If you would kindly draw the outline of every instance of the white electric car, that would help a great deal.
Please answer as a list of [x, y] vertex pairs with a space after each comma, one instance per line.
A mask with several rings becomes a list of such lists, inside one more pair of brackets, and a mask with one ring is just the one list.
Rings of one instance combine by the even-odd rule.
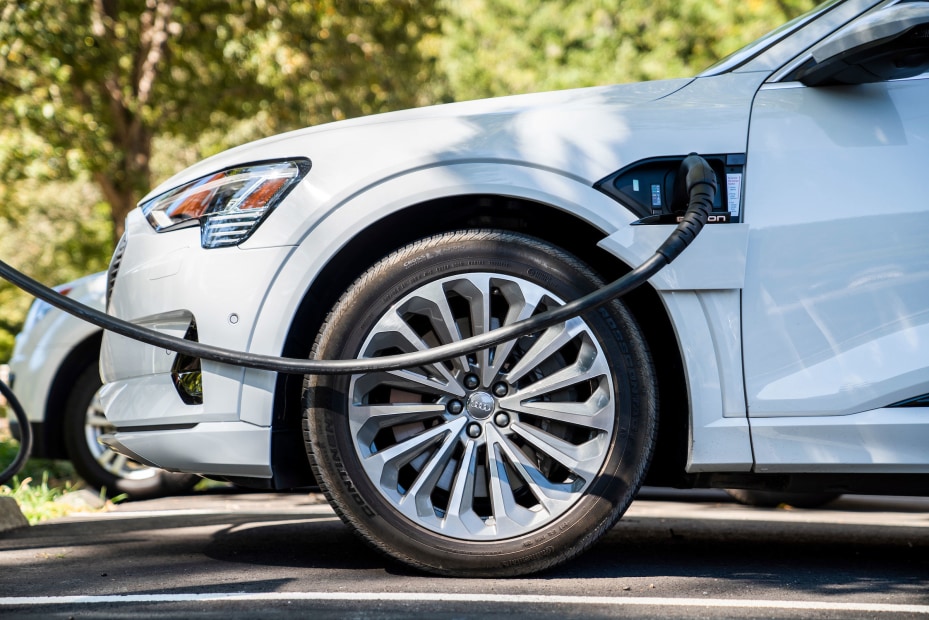
[[[98, 442], [100, 436], [112, 430], [103, 413], [96, 394], [101, 385], [98, 367], [102, 330], [37, 299], [31, 306], [22, 330], [17, 336], [10, 364], [10, 383], [30, 422], [34, 439], [31, 456], [43, 458], [70, 460], [85, 482], [97, 489], [104, 489], [109, 496], [125, 495], [132, 499], [141, 499], [179, 493], [190, 489], [200, 480], [198, 476], [172, 473], [143, 465], [115, 452]], [[102, 272], [56, 287], [60, 293], [95, 308], [103, 309], [107, 275]]]
[[691, 152], [702, 155], [719, 183], [709, 224], [681, 256], [634, 292], [607, 306], [502, 344], [403, 370], [300, 376], [219, 364], [106, 333], [102, 346], [103, 407], [117, 431], [103, 440], [120, 452], [152, 465], [276, 490], [304, 484], [314, 472], [338, 514], [369, 543], [412, 566], [447, 574], [508, 576], [549, 567], [586, 549], [622, 515], [641, 484], [799, 492], [925, 493], [929, 488], [929, 201], [923, 179], [929, 163], [929, 2], [840, 0], [828, 2], [692, 78], [521, 96], [393, 113], [312, 128], [246, 145], [206, 160], [157, 187], [131, 215], [109, 272], [109, 314], [179, 338], [252, 354], [328, 360], [371, 358], [429, 350], [556, 308], [622, 275], [649, 258], [668, 235], [687, 201], [678, 171]]

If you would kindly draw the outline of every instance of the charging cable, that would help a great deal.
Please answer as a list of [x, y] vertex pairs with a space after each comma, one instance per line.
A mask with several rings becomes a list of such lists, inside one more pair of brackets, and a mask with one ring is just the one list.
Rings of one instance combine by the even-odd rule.
[[717, 188], [715, 174], [704, 158], [692, 153], [682, 162], [679, 174], [684, 176], [689, 201], [687, 209], [677, 227], [651, 257], [633, 270], [609, 284], [573, 301], [530, 318], [475, 336], [422, 351], [372, 358], [345, 360], [313, 360], [289, 358], [235, 351], [164, 334], [109, 315], [64, 296], [21, 273], [0, 260], [0, 276], [27, 292], [51, 305], [103, 329], [150, 345], [174, 351], [192, 357], [226, 364], [287, 374], [348, 374], [409, 368], [435, 363], [509, 341], [541, 330], [597, 308], [641, 285], [675, 259], [696, 237], [705, 224], [712, 207]]
[[[706, 223], [714, 201], [717, 189], [716, 176], [709, 164], [699, 155], [692, 153], [682, 162], [679, 174], [684, 178], [688, 197], [688, 208], [675, 229], [650, 258], [630, 272], [609, 284], [575, 300], [527, 319], [475, 336], [422, 351], [375, 358], [344, 360], [311, 360], [280, 357], [235, 351], [207, 344], [187, 340], [138, 326], [75, 301], [42, 284], [0, 261], [0, 276], [25, 291], [59, 309], [105, 330], [148, 344], [192, 357], [226, 364], [287, 374], [349, 374], [410, 368], [436, 363], [534, 333], [599, 307], [629, 292], [645, 282], [674, 260], [695, 239]], [[0, 472], [0, 485], [17, 474], [28, 458], [32, 440], [31, 427], [25, 413], [10, 388], [0, 381], [0, 394], [6, 397], [18, 423], [20, 444], [18, 453], [11, 464]]]

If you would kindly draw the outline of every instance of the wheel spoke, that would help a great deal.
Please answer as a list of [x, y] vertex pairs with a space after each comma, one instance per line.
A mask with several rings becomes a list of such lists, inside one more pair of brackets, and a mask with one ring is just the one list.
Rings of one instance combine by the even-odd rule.
[[589, 398], [582, 402], [546, 401], [535, 401], [523, 402], [522, 394], [517, 394], [512, 397], [506, 397], [500, 400], [500, 406], [507, 411], [528, 414], [552, 421], [561, 422], [602, 432], [608, 432], [612, 429], [614, 413], [612, 400], [607, 392], [608, 387], [602, 383]]
[[390, 403], [375, 405], [353, 405], [353, 417], [377, 421], [380, 428], [392, 425], [427, 419], [442, 413], [446, 409], [442, 405], [430, 403], [421, 404], [403, 403]]
[[[390, 313], [382, 319], [378, 338], [366, 350], [366, 355], [372, 355], [379, 349], [389, 344], [394, 346], [405, 352], [420, 351], [430, 348], [415, 331], [400, 317], [394, 313]], [[454, 377], [444, 365], [440, 363], [426, 365], [424, 369], [430, 370], [431, 375], [425, 376], [410, 370], [387, 371], [387, 374], [434, 389], [438, 388], [443, 390], [463, 393]], [[438, 381], [439, 376], [445, 381]]]
[[420, 471], [414, 483], [408, 490], [404, 498], [400, 500], [399, 504], [402, 508], [409, 498], [415, 498], [416, 513], [420, 516], [435, 516], [435, 511], [430, 496], [435, 486], [439, 481], [459, 441], [459, 435], [465, 424], [465, 419], [458, 419], [449, 425], [449, 432], [442, 437], [442, 442], [438, 449], [428, 460]]
[[[469, 298], [470, 306], [472, 335], [478, 335], [483, 334], [491, 330], [490, 290], [491, 286], [489, 274], [476, 274], [469, 276], [469, 280], [474, 288], [474, 294]], [[485, 348], [476, 353], [479, 368], [486, 368], [490, 363], [490, 348]]]
[[528, 509], [520, 504], [514, 494], [514, 486], [522, 486], [521, 483], [532, 484], [527, 480], [513, 479], [519, 469], [513, 469], [513, 463], [506, 457], [505, 440], [495, 429], [490, 429], [487, 448], [488, 462], [488, 480], [494, 523], [497, 535], [513, 535], [522, 531], [536, 521], [548, 519], [551, 515], [546, 509], [544, 516], [539, 512]]
[[464, 396], [465, 392], [461, 387], [456, 380], [452, 378], [446, 369], [442, 368], [442, 374], [446, 381], [442, 382], [436, 380], [434, 376], [427, 377], [414, 372], [410, 370], [398, 370], [386, 371], [386, 374], [395, 377], [411, 384], [426, 388], [430, 391], [449, 393], [459, 396]]
[[418, 373], [410, 371], [398, 371], [394, 372], [380, 371], [364, 375], [355, 375], [354, 380], [353, 392], [357, 397], [353, 400], [357, 403], [364, 402], [363, 396], [379, 388], [396, 389], [404, 392], [417, 394], [421, 396], [426, 395], [426, 400], [442, 397], [462, 397], [464, 393], [458, 381], [448, 384], [433, 380]]
[[500, 534], [509, 527], [508, 520], [512, 519], [512, 514], [515, 513], [516, 504], [512, 494], [506, 469], [495, 443], [489, 443], [487, 449], [489, 491], [493, 512], [494, 524]]
[[409, 463], [415, 458], [432, 450], [435, 445], [444, 441], [449, 433], [453, 433], [453, 425], [439, 425], [382, 450], [368, 456], [364, 462], [365, 469], [380, 486], [385, 491], [399, 496], [404, 495], [398, 489], [400, 468]]
[[[404, 306], [409, 310], [416, 311], [428, 317], [440, 343], [445, 344], [461, 341], [461, 334], [449, 305], [445, 290], [441, 283], [433, 282], [418, 290], [413, 300]], [[467, 372], [469, 365], [466, 356], [462, 355], [451, 360], [457, 367], [460, 372]]]
[[507, 375], [509, 381], [514, 382], [521, 380], [525, 375], [552, 355], [583, 331], [585, 324], [578, 318], [574, 318], [563, 324], [556, 325], [543, 332], [532, 346]]
[[598, 378], [607, 374], [609, 370], [605, 360], [591, 347], [584, 347], [578, 360], [573, 364], [519, 390], [519, 395], [522, 400], [537, 398]]
[[539, 452], [553, 459], [570, 471], [589, 481], [593, 478], [603, 450], [602, 437], [596, 438], [580, 445], [576, 445], [544, 432], [530, 425], [518, 424], [512, 424], [511, 430]]
[[128, 458], [112, 450], [107, 449], [102, 451], [97, 457], [97, 461], [104, 469], [113, 474], [119, 475], [124, 470], [127, 468], [127, 464]]
[[[359, 446], [369, 446], [377, 434], [381, 429], [433, 419], [445, 412], [443, 405], [429, 403], [423, 404], [404, 403], [396, 404], [389, 403], [376, 405], [352, 405], [352, 414], [349, 420], [353, 436]], [[367, 454], [374, 452], [369, 447]]]
[[523, 452], [508, 439], [504, 436], [499, 445], [508, 458], [510, 465], [519, 473], [530, 489], [533, 495], [543, 508], [551, 515], [564, 507], [565, 502], [570, 502], [574, 500], [573, 485], [567, 484], [556, 484], [551, 482], [541, 473], [536, 465], [530, 462]]
[[446, 521], [459, 520], [466, 514], [472, 511], [476, 474], [476, 442], [468, 440], [451, 489], [447, 512]]
[[[534, 289], [524, 290], [510, 282], [499, 282], [497, 288], [506, 299], [509, 305], [507, 314], [501, 326], [505, 326], [529, 318], [534, 312], [545, 296], [542, 290]], [[482, 383], [490, 386], [500, 372], [503, 365], [518, 340], [511, 340], [495, 346], [493, 361], [482, 367]]]
[[87, 412], [85, 425], [99, 430], [101, 434], [104, 432], [108, 432], [114, 429], [114, 426], [106, 418], [101, 409], [93, 407], [90, 407]]

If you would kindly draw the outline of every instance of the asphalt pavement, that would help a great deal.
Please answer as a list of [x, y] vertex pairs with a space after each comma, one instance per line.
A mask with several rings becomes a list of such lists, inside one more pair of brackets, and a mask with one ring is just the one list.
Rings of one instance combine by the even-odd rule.
[[929, 618], [929, 499], [846, 496], [820, 510], [750, 508], [733, 503], [722, 491], [684, 492], [645, 489], [624, 517], [593, 549], [570, 563], [538, 575], [511, 579], [451, 579], [421, 574], [376, 553], [351, 534], [317, 492], [273, 494], [217, 491], [119, 505], [111, 512], [82, 514], [0, 533], [0, 618], [150, 617], [155, 618], [223, 617], [404, 618], [573, 618], [606, 617], [677, 618]]

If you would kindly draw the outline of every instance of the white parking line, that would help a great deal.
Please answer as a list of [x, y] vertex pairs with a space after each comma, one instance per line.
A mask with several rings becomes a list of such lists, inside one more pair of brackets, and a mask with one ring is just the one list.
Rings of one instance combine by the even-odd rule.
[[392, 602], [416, 603], [421, 602], [492, 603], [560, 605], [593, 605], [618, 607], [649, 606], [711, 608], [739, 608], [841, 611], [853, 612], [929, 614], [929, 605], [871, 603], [774, 600], [735, 600], [703, 598], [605, 597], [547, 595], [432, 593], [356, 592], [291, 592], [241, 593], [160, 594], [40, 597], [0, 597], [0, 605], [7, 606], [19, 605], [28, 606], [46, 605], [154, 603], [247, 601]]

